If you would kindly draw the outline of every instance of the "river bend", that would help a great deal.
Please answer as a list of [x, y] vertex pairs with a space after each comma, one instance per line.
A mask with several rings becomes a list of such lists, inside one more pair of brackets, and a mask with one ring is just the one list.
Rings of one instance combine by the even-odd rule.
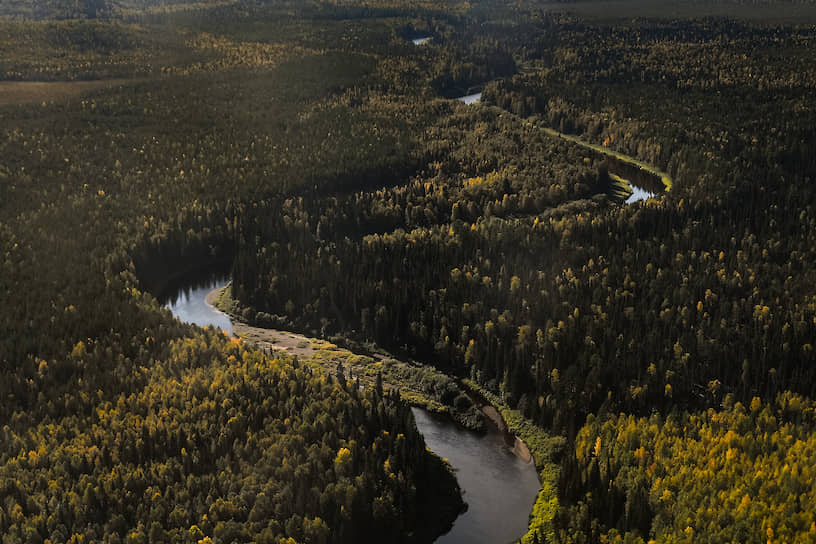
[[[412, 408], [416, 423], [429, 448], [440, 456], [448, 460], [454, 469], [468, 509], [456, 519], [451, 530], [437, 539], [436, 544], [500, 544], [515, 541], [526, 533], [530, 511], [540, 488], [537, 472], [533, 463], [524, 461], [512, 453], [512, 443], [508, 444], [505, 435], [492, 426], [486, 434], [482, 435], [460, 428], [449, 420], [418, 408]], [[179, 285], [163, 302], [178, 319], [204, 327], [212, 324], [231, 334], [232, 324], [230, 318], [207, 303], [206, 298], [208, 293], [227, 284], [227, 279], [221, 277]]]

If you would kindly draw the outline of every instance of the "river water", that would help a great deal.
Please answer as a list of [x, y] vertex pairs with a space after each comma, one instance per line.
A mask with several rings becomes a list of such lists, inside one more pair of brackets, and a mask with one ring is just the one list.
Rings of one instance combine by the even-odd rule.
[[412, 409], [418, 427], [430, 449], [450, 462], [456, 471], [457, 480], [464, 493], [463, 498], [468, 504], [468, 510], [457, 518], [451, 531], [437, 539], [436, 544], [495, 543], [509, 543], [519, 538], [526, 532], [530, 510], [540, 488], [537, 472], [532, 462], [525, 462], [511, 452], [502, 433], [492, 426], [486, 435], [482, 435], [463, 429], [447, 419], [417, 408]]
[[646, 200], [655, 196], [654, 193], [645, 190], [635, 185], [630, 183], [630, 187], [632, 188], [632, 194], [625, 201], [626, 204], [631, 204], [638, 201]]
[[456, 99], [468, 105], [474, 104], [480, 101], [482, 92], [476, 93], [459, 97]]
[[[512, 447], [499, 430], [491, 426], [486, 434], [481, 435], [459, 427], [447, 419], [417, 408], [412, 408], [419, 431], [424, 435], [427, 446], [438, 455], [448, 460], [455, 470], [468, 510], [457, 518], [451, 530], [437, 539], [436, 544], [506, 544], [519, 538], [526, 532], [529, 514], [540, 486], [534, 463], [524, 461], [512, 453]], [[212, 276], [178, 285], [162, 301], [179, 320], [205, 327], [212, 325], [231, 333], [232, 324], [228, 316], [206, 303], [206, 294], [227, 284], [228, 278], [221, 276]]]
[[232, 322], [228, 316], [206, 303], [206, 297], [208, 293], [225, 286], [229, 282], [228, 278], [218, 277], [211, 278], [178, 287], [177, 290], [161, 301], [170, 309], [174, 316], [182, 321], [195, 324], [204, 327], [211, 325], [222, 329], [232, 335]]

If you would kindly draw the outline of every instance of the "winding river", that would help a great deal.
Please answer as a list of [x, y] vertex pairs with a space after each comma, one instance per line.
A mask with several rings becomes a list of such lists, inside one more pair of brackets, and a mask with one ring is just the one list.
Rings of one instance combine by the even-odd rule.
[[[587, 142], [575, 135], [566, 134], [547, 127], [541, 127], [544, 132], [550, 136], [560, 138], [609, 157], [626, 167], [634, 168], [638, 178], [642, 180], [645, 175], [648, 179], [644, 187], [641, 182], [628, 176], [624, 178], [615, 176], [616, 181], [630, 189], [626, 193], [632, 192], [624, 200], [625, 205], [654, 198], [659, 193], [671, 190], [673, 182], [669, 174], [652, 165], [635, 158], [616, 151], [608, 147]], [[481, 102], [482, 91], [454, 98], [467, 105], [473, 105]], [[469, 92], [480, 87], [472, 87]]]
[[[620, 184], [628, 187], [631, 192], [623, 201], [626, 205], [656, 197], [656, 193], [671, 190], [672, 178], [666, 173], [653, 166], [634, 158], [615, 151], [607, 147], [583, 141], [580, 137], [559, 132], [548, 127], [543, 127], [544, 132], [551, 136], [568, 140], [578, 145], [612, 157], [625, 164], [639, 168], [641, 171], [654, 176], [656, 183], [648, 185], [656, 185], [657, 189], [650, 189], [642, 186], [632, 179], [617, 178]], [[482, 91], [472, 92], [481, 88], [483, 84], [471, 88], [463, 95], [454, 98], [467, 105], [474, 105], [481, 101]], [[429, 42], [433, 38], [428, 35], [411, 39], [412, 43], [418, 46]]]
[[[429, 448], [440, 456], [447, 459], [454, 468], [468, 508], [455, 522], [451, 530], [435, 541], [440, 544], [500, 544], [512, 542], [526, 533], [529, 514], [540, 487], [537, 472], [533, 463], [524, 461], [512, 453], [512, 444], [508, 445], [504, 434], [492, 426], [484, 436], [461, 428], [449, 420], [418, 408], [412, 408], [418, 428], [423, 435]], [[211, 277], [178, 284], [168, 296], [162, 300], [176, 317], [183, 321], [203, 326], [213, 325], [231, 333], [232, 323], [227, 315], [217, 310], [206, 302], [206, 294], [227, 284], [227, 277]]]

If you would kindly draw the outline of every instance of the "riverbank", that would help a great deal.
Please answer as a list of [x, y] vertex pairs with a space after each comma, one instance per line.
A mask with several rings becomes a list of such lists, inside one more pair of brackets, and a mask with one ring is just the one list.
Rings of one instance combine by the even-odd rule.
[[357, 380], [362, 387], [375, 387], [379, 381], [384, 388], [398, 390], [402, 398], [410, 404], [451, 418], [458, 424], [472, 431], [485, 432], [485, 423], [479, 410], [453, 378], [431, 367], [411, 361], [399, 360], [368, 345], [365, 349], [350, 349], [329, 341], [305, 336], [301, 334], [283, 330], [251, 325], [241, 321], [242, 310], [236, 301], [232, 299], [228, 288], [221, 288], [207, 294], [207, 303], [231, 317], [235, 336], [267, 352], [282, 351], [296, 356], [306, 364], [329, 374], [336, 375], [341, 372], [346, 380]]
[[257, 347], [267, 353], [278, 351], [301, 357], [311, 357], [321, 350], [332, 349], [333, 345], [326, 341], [310, 338], [293, 332], [251, 326], [238, 320], [236, 316], [224, 310], [223, 305], [219, 306], [219, 298], [225, 288], [218, 288], [209, 292], [204, 300], [218, 312], [230, 317], [233, 323], [232, 330], [233, 335]]
[[532, 455], [529, 449], [523, 440], [518, 436], [512, 433], [503, 418], [501, 414], [494, 406], [487, 404], [481, 408], [483, 414], [497, 426], [500, 432], [512, 435], [512, 453], [527, 463], [532, 461]]
[[539, 127], [548, 135], [566, 140], [591, 150], [614, 158], [626, 164], [633, 166], [658, 178], [663, 185], [665, 191], [670, 191], [673, 185], [673, 181], [669, 174], [661, 170], [654, 166], [601, 145], [589, 143], [576, 136], [562, 133], [547, 127]]
[[539, 476], [541, 487], [532, 510], [527, 533], [521, 539], [522, 544], [531, 544], [539, 542], [555, 543], [555, 534], [554, 521], [560, 507], [558, 496], [558, 484], [560, 476], [560, 466], [554, 461], [566, 443], [563, 438], [551, 436], [541, 428], [525, 418], [519, 411], [509, 408], [499, 397], [470, 380], [463, 380], [464, 385], [486, 400], [496, 413], [493, 417], [497, 417], [524, 447], [535, 463]]

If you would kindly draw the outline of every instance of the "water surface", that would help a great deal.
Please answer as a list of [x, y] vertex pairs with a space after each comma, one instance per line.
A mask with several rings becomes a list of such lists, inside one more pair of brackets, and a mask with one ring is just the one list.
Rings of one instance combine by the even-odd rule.
[[502, 433], [492, 426], [486, 435], [480, 435], [459, 427], [446, 418], [439, 417], [424, 410], [413, 408], [414, 417], [428, 447], [437, 454], [449, 461], [456, 471], [456, 477], [463, 492], [463, 498], [468, 504], [468, 510], [457, 518], [451, 531], [435, 540], [437, 544], [506, 544], [516, 540], [526, 533], [529, 515], [540, 487], [537, 472], [533, 463], [524, 461], [512, 453]]
[[478, 91], [478, 93], [462, 96], [455, 99], [469, 105], [480, 101], [482, 93]]
[[163, 301], [175, 316], [182, 321], [195, 324], [204, 327], [211, 325], [222, 329], [229, 334], [232, 335], [232, 324], [228, 316], [206, 303], [206, 296], [215, 289], [219, 289], [227, 285], [229, 279], [224, 277], [211, 277], [211, 278], [196, 282], [191, 285], [180, 287], [165, 300]]
[[655, 196], [654, 193], [645, 190], [635, 185], [630, 183], [630, 186], [633, 192], [625, 201], [626, 204], [630, 204], [639, 201], [646, 200]]

